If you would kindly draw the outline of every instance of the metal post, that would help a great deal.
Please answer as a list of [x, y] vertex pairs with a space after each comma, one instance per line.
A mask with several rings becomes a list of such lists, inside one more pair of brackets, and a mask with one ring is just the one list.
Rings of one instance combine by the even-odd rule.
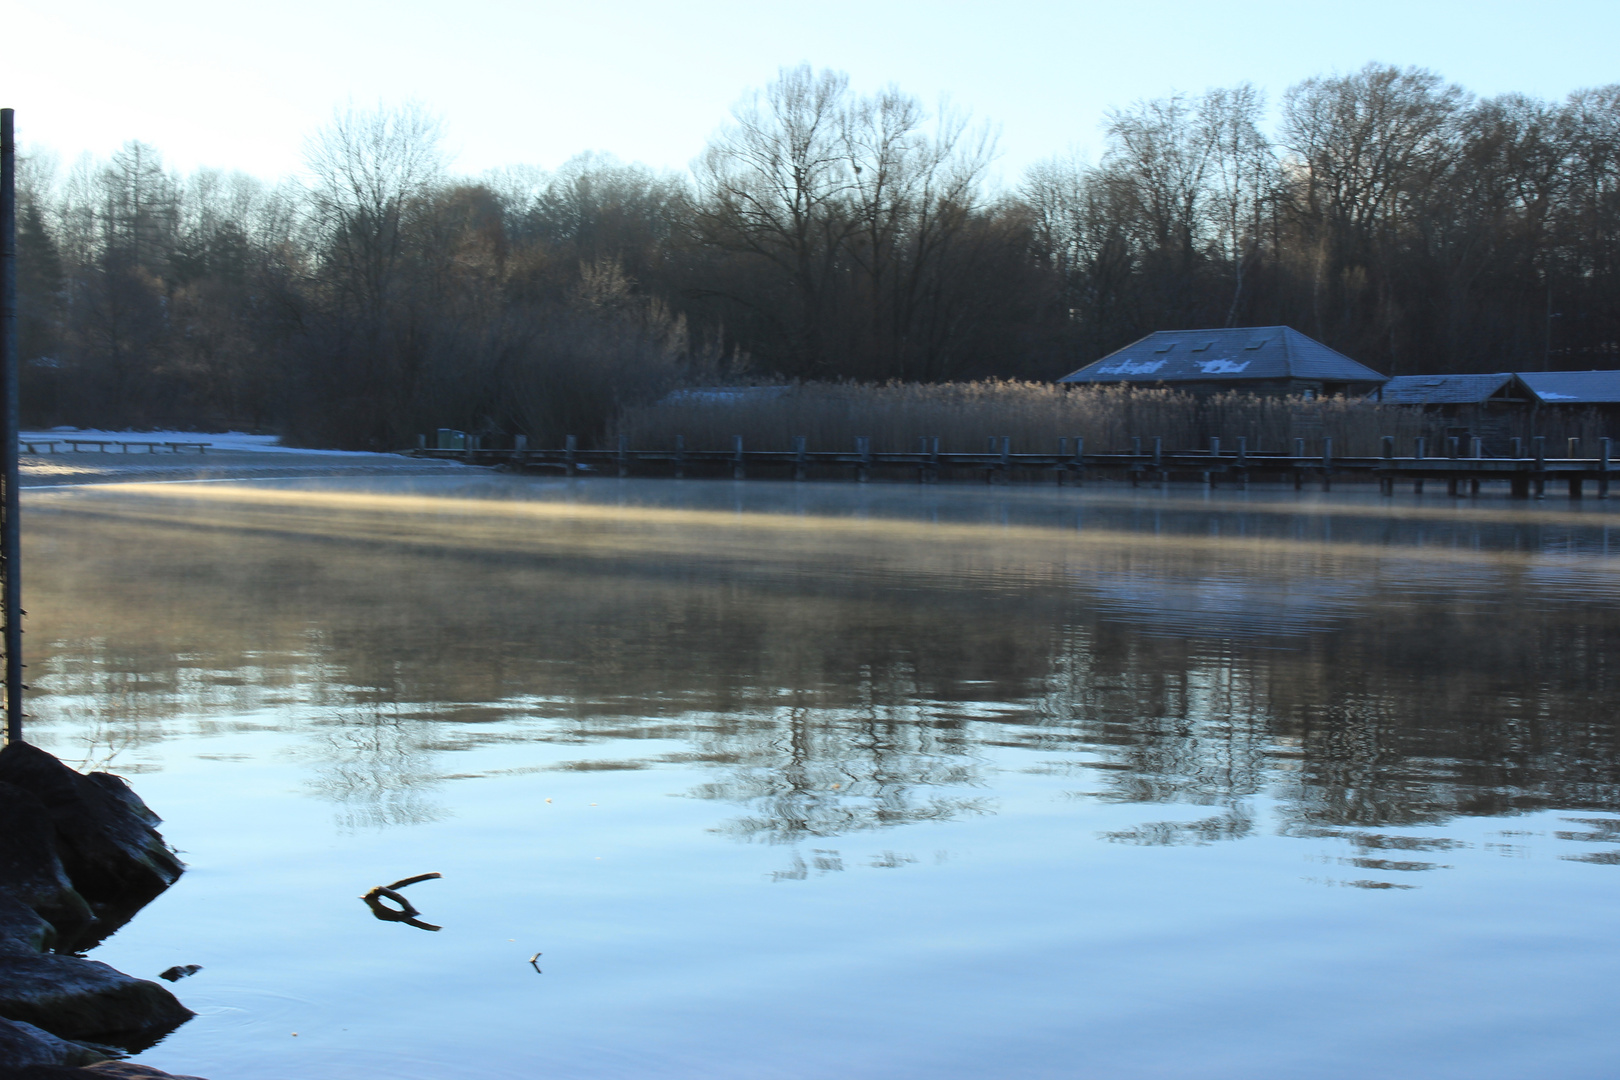
[[807, 457], [807, 436], [793, 436], [794, 467], [793, 480], [802, 482], [806, 479]]
[[858, 436], [855, 440], [859, 464], [857, 468], [857, 479], [859, 483], [868, 483], [870, 478], [871, 458], [871, 438], [867, 436]]
[[735, 434], [732, 438], [733, 446], [733, 479], [738, 480], [745, 479], [746, 475], [743, 444], [743, 437]]
[[1600, 471], [1598, 479], [1598, 498], [1603, 499], [1608, 498], [1609, 490], [1609, 475], [1611, 455], [1611, 439], [1606, 437], [1599, 440], [1600, 452]]
[[1546, 461], [1545, 450], [1546, 436], [1535, 436], [1532, 441], [1535, 459], [1534, 490], [1536, 499], [1544, 497], [1545, 489], [1545, 467]]
[[674, 478], [684, 478], [686, 457], [685, 452], [685, 440], [683, 435], [675, 435], [674, 462]]
[[1076, 484], [1082, 483], [1084, 478], [1084, 463], [1083, 459], [1084, 447], [1083, 437], [1074, 437], [1074, 448], [1073, 467], [1076, 474]]
[[1322, 490], [1326, 492], [1331, 490], [1332, 460], [1332, 451], [1333, 441], [1331, 437], [1327, 437], [1322, 440]]
[[617, 440], [617, 452], [618, 474], [621, 479], [629, 476], [629, 436], [620, 433]]
[[565, 435], [565, 473], [571, 478], [576, 475], [577, 437], [573, 435]]
[[23, 742], [20, 550], [18, 445], [19, 433], [17, 312], [16, 295], [17, 274], [14, 110], [0, 108], [0, 324], [0, 435], [0, 487], [0, 571], [4, 571], [0, 599], [4, 622], [6, 735], [8, 742]]

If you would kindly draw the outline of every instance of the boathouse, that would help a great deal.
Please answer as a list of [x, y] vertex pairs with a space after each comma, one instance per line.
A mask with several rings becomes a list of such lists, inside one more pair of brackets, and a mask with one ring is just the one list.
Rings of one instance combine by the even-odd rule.
[[1423, 406], [1426, 411], [1448, 414], [1466, 407], [1496, 406], [1517, 411], [1531, 404], [1530, 390], [1512, 373], [1503, 373], [1394, 376], [1373, 392], [1370, 399], [1382, 404]]
[[1620, 370], [1396, 376], [1369, 394], [1370, 399], [1382, 404], [1423, 406], [1428, 411], [1447, 413], [1469, 406], [1519, 412], [1541, 408], [1591, 407], [1605, 412], [1620, 408]]
[[1558, 371], [1399, 376], [1392, 378], [1367, 396], [1370, 403], [1418, 408], [1442, 425], [1444, 438], [1457, 438], [1463, 446], [1473, 437], [1484, 438], [1487, 452], [1506, 452], [1510, 439], [1548, 435], [1559, 439], [1587, 435], [1620, 434], [1620, 371]]
[[1386, 376], [1286, 326], [1158, 331], [1060, 378], [1059, 383], [1071, 385], [1130, 385], [1171, 388], [1202, 395], [1234, 391], [1262, 394], [1318, 396], [1363, 395], [1386, 383]]

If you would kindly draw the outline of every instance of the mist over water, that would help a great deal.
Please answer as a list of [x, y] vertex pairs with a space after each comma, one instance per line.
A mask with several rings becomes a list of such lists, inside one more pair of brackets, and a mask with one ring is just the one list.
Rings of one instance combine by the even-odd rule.
[[[1608, 1077], [1620, 1049], [1604, 1007], [1620, 968], [1620, 933], [1610, 929], [1620, 854], [1620, 756], [1616, 752], [1620, 566], [1610, 505], [1090, 488], [1070, 489], [421, 478], [301, 484], [130, 485], [24, 495], [32, 738], [69, 761], [130, 775], [192, 871], [95, 955], [137, 976], [198, 962], [177, 993], [202, 1015], [139, 1060], [203, 1076], [908, 1077]], [[438, 934], [374, 920], [357, 897], [369, 887], [433, 869], [445, 877], [408, 890]]]

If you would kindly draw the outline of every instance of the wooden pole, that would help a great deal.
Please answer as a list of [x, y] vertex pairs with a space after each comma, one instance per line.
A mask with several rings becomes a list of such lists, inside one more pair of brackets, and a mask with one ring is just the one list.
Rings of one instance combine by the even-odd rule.
[[22, 680], [19, 485], [18, 455], [19, 441], [17, 306], [16, 297], [17, 274], [14, 109], [0, 109], [0, 324], [0, 453], [0, 571], [3, 575], [0, 598], [4, 622], [3, 633], [6, 733], [8, 742], [23, 742], [23, 684]]

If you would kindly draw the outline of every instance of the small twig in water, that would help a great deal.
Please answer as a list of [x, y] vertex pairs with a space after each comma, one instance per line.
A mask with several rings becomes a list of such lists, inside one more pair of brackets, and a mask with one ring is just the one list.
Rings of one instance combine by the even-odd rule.
[[[440, 926], [428, 923], [417, 918], [420, 913], [412, 904], [395, 890], [417, 882], [442, 877], [440, 873], [434, 872], [400, 880], [389, 886], [374, 887], [361, 897], [378, 920], [402, 922], [421, 929], [432, 931], [442, 930]], [[384, 897], [400, 906], [395, 908], [383, 903]]]

